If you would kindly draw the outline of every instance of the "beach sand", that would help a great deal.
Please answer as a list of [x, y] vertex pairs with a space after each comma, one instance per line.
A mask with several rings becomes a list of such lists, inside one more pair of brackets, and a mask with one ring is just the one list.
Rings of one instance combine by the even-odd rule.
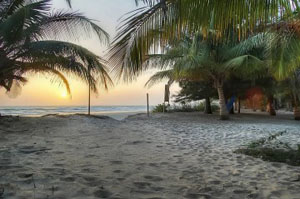
[[204, 115], [200, 113], [175, 113], [171, 114], [155, 114], [148, 118], [143, 114], [136, 115], [120, 121], [105, 117], [89, 117], [77, 115], [69, 116], [50, 116], [37, 118], [7, 117], [0, 118], [0, 194], [5, 199], [88, 199], [99, 198], [122, 199], [220, 199], [264, 198], [273, 199], [300, 199], [300, 167], [295, 167], [284, 164], [267, 162], [243, 155], [233, 153], [234, 150], [251, 141], [279, 131], [287, 131], [288, 139], [293, 142], [300, 143], [300, 123], [292, 120], [292, 116], [272, 117], [264, 115], [255, 116], [250, 114], [236, 115], [229, 121], [219, 121], [217, 115]]

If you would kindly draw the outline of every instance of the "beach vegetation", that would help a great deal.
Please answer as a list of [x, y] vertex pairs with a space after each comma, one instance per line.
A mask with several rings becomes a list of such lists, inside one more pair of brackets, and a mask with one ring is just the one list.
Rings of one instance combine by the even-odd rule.
[[283, 132], [279, 132], [271, 135], [267, 137], [258, 139], [251, 142], [247, 145], [235, 151], [235, 153], [239, 153], [263, 159], [265, 161], [275, 162], [286, 163], [295, 166], [300, 166], [300, 145], [297, 145], [297, 147], [293, 147], [289, 144], [285, 142], [279, 140], [278, 138], [285, 135], [288, 132], [284, 131]]
[[107, 72], [107, 62], [97, 55], [85, 48], [70, 42], [63, 41], [66, 39], [77, 39], [83, 36], [97, 35], [101, 43], [108, 43], [109, 35], [92, 20], [77, 12], [58, 10], [52, 10], [51, 5], [51, 0], [28, 1], [22, 0], [18, 1], [14, 0], [0, 1], [0, 86], [10, 92], [17, 84], [17, 88], [27, 81], [28, 74], [44, 74], [48, 77], [52, 77], [56, 81], [65, 85], [67, 92], [71, 92], [67, 76], [74, 76], [79, 78], [90, 85], [92, 90], [97, 92], [97, 87], [99, 83], [106, 89], [113, 84]]
[[[118, 29], [118, 33], [112, 42], [112, 46], [109, 52], [110, 59], [109, 60], [117, 75], [129, 80], [140, 74], [147, 68], [143, 65], [146, 60], [148, 55], [158, 51], [163, 47], [167, 46], [175, 40], [184, 38], [187, 33], [191, 35], [200, 32], [205, 36], [210, 34], [211, 30], [215, 30], [214, 38], [220, 40], [230, 40], [233, 32], [237, 33], [236, 38], [242, 40], [248, 38], [255, 31], [263, 31], [275, 24], [282, 22], [283, 19], [288, 19], [293, 16], [293, 11], [299, 7], [297, 2], [287, 0], [261, 1], [252, 0], [248, 1], [233, 1], [229, 2], [211, 1], [202, 0], [198, 1], [192, 0], [136, 0], [136, 3], [143, 2], [146, 6], [136, 9], [125, 16]], [[287, 27], [287, 24], [282, 23], [281, 27]], [[225, 7], [231, 9], [224, 9]]]
[[[148, 65], [157, 65], [163, 69], [170, 67], [171, 69], [156, 73], [147, 83], [147, 85], [151, 85], [167, 77], [175, 81], [182, 81], [186, 80], [193, 81], [200, 81], [211, 82], [210, 86], [216, 90], [220, 104], [220, 118], [225, 120], [229, 118], [229, 113], [226, 106], [226, 101], [224, 91], [224, 83], [234, 74], [241, 76], [245, 78], [250, 77], [257, 76], [267, 70], [265, 67], [265, 54], [263, 45], [265, 45], [264, 34], [256, 35], [242, 42], [236, 41], [232, 41], [228, 43], [215, 41], [213, 36], [207, 36], [206, 38], [201, 34], [197, 34], [194, 36], [188, 37], [173, 44], [173, 46], [168, 46], [168, 48], [164, 54], [149, 55]], [[211, 35], [216, 34], [212, 32]]]
[[207, 112], [206, 102], [204, 101], [200, 101], [202, 102], [192, 104], [183, 102], [178, 104], [179, 103], [177, 103], [173, 105], [166, 105], [160, 104], [154, 107], [152, 111], [154, 113], [160, 113], [167, 112], [165, 113], [180, 112], [202, 112], [207, 114], [211, 114], [215, 112], [219, 111], [220, 108], [218, 104], [212, 103], [211, 102], [210, 111], [212, 112], [208, 113]]
[[[224, 71], [219, 77], [215, 76], [213, 84], [218, 92], [220, 103], [220, 119], [229, 119], [225, 103], [230, 98], [237, 97], [240, 103], [241, 96], [228, 96], [225, 89], [226, 83], [236, 76], [243, 80], [251, 79], [251, 84], [259, 78], [270, 76], [276, 83], [290, 78], [299, 65], [299, 31], [298, 27], [299, 19], [297, 12], [299, 5], [297, 1], [256, 1], [226, 2], [222, 3], [215, 1], [171, 0], [136, 0], [137, 5], [140, 1], [147, 5], [130, 13], [119, 26], [118, 33], [113, 42], [108, 54], [110, 63], [116, 76], [127, 81], [133, 80], [144, 71], [153, 67], [164, 71], [159, 72], [151, 78], [152, 83], [167, 78], [172, 82], [193, 81], [199, 81], [199, 75], [208, 76], [207, 69], [222, 59], [227, 67], [225, 72], [223, 67], [214, 67], [213, 72]], [[190, 44], [183, 44], [185, 40], [191, 40], [195, 48], [188, 52], [186, 48], [180, 53], [191, 59], [186, 64], [182, 63], [185, 68], [189, 68], [190, 75], [187, 79], [187, 70], [171, 70], [160, 63], [150, 65], [148, 60], [159, 54], [168, 57], [176, 45], [186, 47]], [[274, 106], [276, 99], [275, 93], [266, 92], [267, 109], [270, 115], [277, 115]], [[194, 58], [195, 52], [204, 55], [205, 53], [200, 46], [194, 45], [198, 39], [200, 34], [202, 48], [206, 42], [208, 47], [212, 47], [210, 53], [201, 60]], [[195, 72], [195, 65], [203, 64], [206, 60], [206, 65], [211, 62], [211, 57], [218, 57], [213, 63]], [[299, 96], [293, 99], [295, 115], [300, 115], [298, 106]], [[178, 57], [167, 64], [168, 67], [181, 64]], [[237, 53], [235, 58], [225, 60], [229, 53]], [[228, 51], [224, 50], [218, 50], [226, 46]], [[260, 107], [261, 110], [266, 110], [266, 107]], [[223, 8], [230, 7], [229, 11]], [[236, 93], [238, 95], [247, 91]]]

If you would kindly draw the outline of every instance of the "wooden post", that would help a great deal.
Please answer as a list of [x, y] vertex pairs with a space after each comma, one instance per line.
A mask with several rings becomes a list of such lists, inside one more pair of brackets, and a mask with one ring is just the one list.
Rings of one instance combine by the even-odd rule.
[[166, 111], [166, 105], [165, 105], [167, 101], [169, 105], [170, 88], [169, 84], [166, 84], [165, 87], [164, 99], [163, 106], [163, 113], [167, 112]]
[[89, 86], [88, 91], [89, 89], [88, 94], [88, 115], [90, 115], [90, 113], [91, 107], [90, 109], [91, 103], [91, 98], [90, 100], [91, 96], [91, 92], [90, 77], [90, 66], [88, 66], [89, 80], [88, 88]]
[[89, 86], [89, 95], [88, 99], [89, 97], [88, 102], [88, 115], [90, 115], [90, 104], [91, 106], [90, 97], [91, 93], [90, 84]]
[[150, 116], [149, 107], [149, 94], [147, 92], [147, 116], [149, 117]]
[[241, 111], [241, 99], [242, 98], [238, 97], [238, 112], [240, 115]]

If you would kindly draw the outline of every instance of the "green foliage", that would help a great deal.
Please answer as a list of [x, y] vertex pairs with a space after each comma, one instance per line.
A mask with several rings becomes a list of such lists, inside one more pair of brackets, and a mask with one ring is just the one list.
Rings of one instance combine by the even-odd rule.
[[[201, 103], [194, 105], [183, 103], [179, 105], [167, 106], [165, 108], [165, 112], [204, 112], [205, 110], [205, 102], [201, 102]], [[162, 113], [163, 111], [163, 104], [158, 104], [160, 105], [155, 106], [153, 110], [151, 110], [155, 113]], [[216, 112], [219, 110], [219, 106], [215, 104], [212, 104], [211, 106], [212, 112]]]
[[[196, 105], [193, 107], [196, 111], [203, 112], [205, 111], [205, 102], [203, 102], [199, 103], [198, 105]], [[211, 108], [212, 112], [216, 112], [219, 111], [220, 108], [219, 105], [212, 103], [211, 104]]]
[[279, 132], [275, 134], [271, 135], [270, 136], [266, 138], [262, 138], [258, 140], [250, 142], [248, 146], [247, 147], [252, 149], [254, 148], [261, 147], [265, 144], [269, 143], [275, 140], [279, 137], [288, 132], [284, 131], [283, 132]]
[[[295, 4], [288, 0], [260, 1], [255, 0], [241, 1], [233, 1], [181, 0], [140, 0], [149, 5], [131, 12], [125, 19], [119, 28], [118, 33], [113, 42], [109, 54], [110, 60], [119, 76], [123, 73], [124, 77], [131, 78], [141, 73], [146, 67], [143, 65], [146, 60], [148, 55], [154, 50], [158, 51], [163, 46], [169, 46], [175, 39], [182, 38], [187, 34], [194, 34], [200, 31], [207, 36], [210, 30], [216, 30], [215, 38], [226, 40], [231, 37], [230, 33], [237, 32], [236, 39], [246, 38], [256, 29], [265, 29], [267, 24], [271, 24], [280, 21], [285, 17], [291, 16], [293, 10], [299, 7], [298, 0]], [[244, 58], [240, 57], [234, 61], [240, 61]]]
[[183, 104], [181, 105], [176, 105], [172, 107], [171, 107], [169, 111], [172, 112], [195, 112], [199, 111], [199, 107], [190, 105], [191, 104]]
[[175, 97], [175, 102], [186, 102], [202, 100], [206, 98], [217, 98], [218, 95], [217, 94], [216, 90], [212, 87], [212, 83], [211, 82], [201, 81], [195, 81], [181, 80], [183, 81], [179, 81], [179, 85], [181, 88], [181, 89], [177, 95]]
[[258, 140], [250, 142], [246, 147], [247, 148], [242, 148], [235, 151], [237, 153], [239, 153], [251, 156], [258, 158], [260, 158], [266, 161], [276, 162], [280, 162], [285, 163], [296, 166], [300, 166], [300, 145], [298, 145], [298, 149], [296, 150], [290, 147], [288, 143], [278, 142], [276, 142], [278, 138], [279, 137], [287, 133], [284, 130], [283, 132], [279, 132], [270, 136], [266, 138], [262, 138]]
[[155, 106], [152, 111], [154, 113], [162, 113], [164, 109], [164, 105], [163, 104], [159, 104]]
[[54, 81], [58, 81], [66, 86], [68, 93], [70, 89], [66, 76], [70, 74], [75, 76], [90, 84], [93, 91], [97, 92], [97, 83], [99, 82], [106, 88], [113, 83], [108, 75], [105, 61], [96, 55], [84, 48], [74, 44], [66, 42], [51, 40], [51, 38], [55, 39], [60, 38], [65, 39], [78, 38], [84, 35], [87, 36], [94, 34], [104, 43], [108, 41], [108, 34], [91, 20], [81, 14], [76, 12], [52, 11], [51, 4], [51, 0], [26, 1], [22, 0], [18, 1], [12, 0], [9, 0], [0, 2], [0, 86], [4, 87], [7, 91], [10, 91], [15, 82], [18, 86], [20, 82], [26, 82], [25, 74], [30, 73], [39, 73], [54, 77]]
[[240, 153], [262, 159], [265, 161], [276, 162], [286, 163], [295, 166], [300, 166], [300, 151], [298, 150], [291, 150], [287, 151], [282, 149], [260, 148], [262, 149], [240, 149], [236, 151], [236, 153]]

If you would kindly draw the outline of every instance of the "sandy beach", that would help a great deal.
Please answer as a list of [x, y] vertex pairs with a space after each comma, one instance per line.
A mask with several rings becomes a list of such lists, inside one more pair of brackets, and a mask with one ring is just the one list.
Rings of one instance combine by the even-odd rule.
[[300, 142], [300, 123], [292, 120], [292, 116], [288, 115], [272, 117], [266, 115], [254, 116], [250, 114], [236, 115], [229, 121], [219, 121], [217, 115], [206, 116], [200, 113], [173, 113], [171, 114], [156, 114], [148, 118], [143, 114], [136, 115], [120, 121], [107, 117], [89, 117], [77, 115], [69, 116], [50, 116], [37, 118], [7, 117], [0, 118], [0, 193], [4, 199], [90, 199], [99, 198], [122, 199], [220, 199], [266, 198], [271, 199], [300, 199], [300, 168], [278, 163], [271, 163], [243, 155], [232, 153], [236, 149], [252, 140], [280, 131], [287, 131], [288, 138], [293, 142]]

